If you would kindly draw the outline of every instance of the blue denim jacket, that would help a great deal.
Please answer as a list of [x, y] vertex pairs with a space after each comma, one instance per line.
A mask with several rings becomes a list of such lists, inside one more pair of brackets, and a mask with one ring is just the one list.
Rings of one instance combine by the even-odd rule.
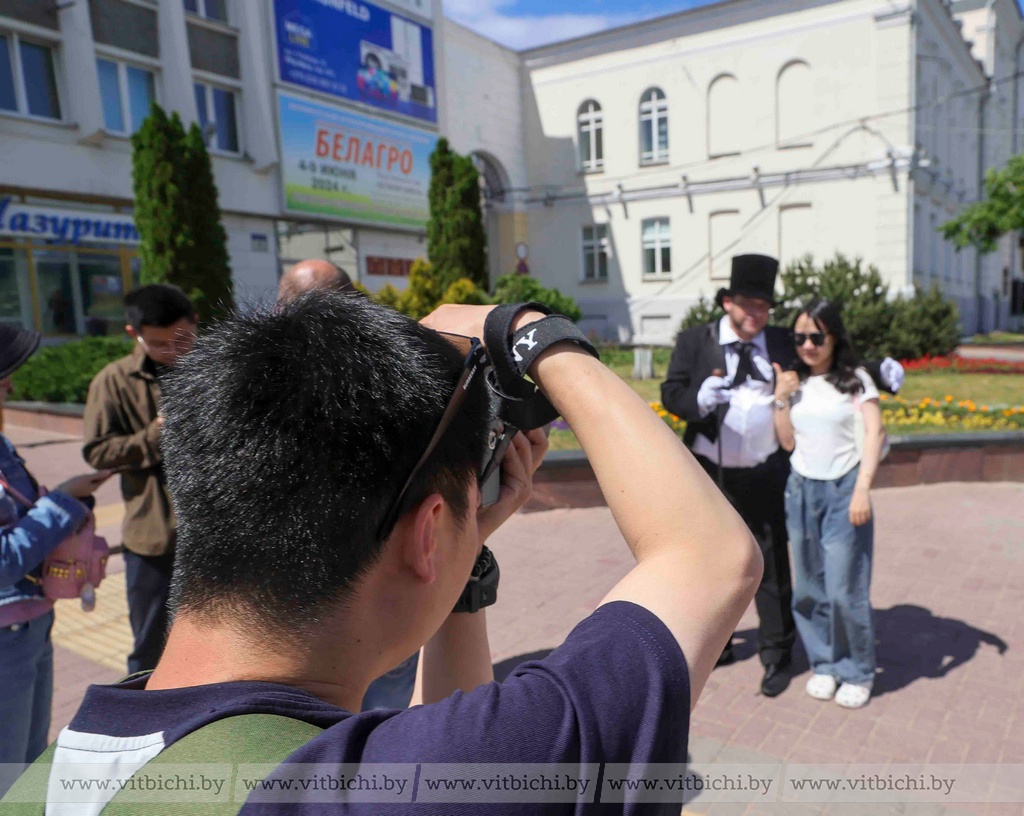
[[0, 433], [0, 471], [12, 488], [35, 504], [28, 509], [0, 487], [0, 606], [24, 600], [42, 598], [42, 590], [38, 585], [26, 580], [26, 576], [37, 572], [47, 554], [81, 525], [87, 513], [85, 505], [67, 494], [55, 491], [39, 498], [35, 486], [13, 444]]

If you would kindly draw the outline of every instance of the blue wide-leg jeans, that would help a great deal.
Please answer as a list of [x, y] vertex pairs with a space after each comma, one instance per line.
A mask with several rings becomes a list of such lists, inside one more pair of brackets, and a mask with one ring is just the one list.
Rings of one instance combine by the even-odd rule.
[[812, 669], [816, 674], [831, 675], [840, 682], [871, 685], [876, 667], [873, 615], [869, 598], [873, 549], [873, 519], [863, 526], [854, 527], [849, 520], [849, 507], [859, 466], [838, 479], [825, 481], [805, 478], [794, 471], [789, 476], [785, 496], [787, 527], [794, 558], [794, 582], [793, 611], [797, 630], [804, 645]]

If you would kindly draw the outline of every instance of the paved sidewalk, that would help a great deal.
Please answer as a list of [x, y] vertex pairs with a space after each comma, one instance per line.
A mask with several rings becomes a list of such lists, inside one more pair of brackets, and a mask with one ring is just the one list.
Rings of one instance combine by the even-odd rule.
[[[693, 762], [846, 764], [853, 763], [1020, 763], [1024, 771], [1024, 484], [945, 484], [875, 491], [876, 553], [873, 600], [876, 615], [880, 671], [870, 706], [853, 712], [808, 698], [803, 691], [807, 664], [784, 695], [771, 701], [756, 694], [761, 672], [752, 643], [757, 620], [752, 608], [740, 623], [738, 664], [715, 671], [692, 718], [690, 748]], [[544, 654], [557, 645], [631, 566], [631, 560], [606, 507], [520, 514], [495, 535], [492, 545], [502, 564], [501, 602], [488, 611], [493, 655], [500, 675], [525, 658]], [[115, 561], [94, 613], [83, 615], [73, 602], [60, 602], [54, 638], [57, 648], [54, 733], [69, 720], [87, 683], [116, 680], [129, 642], [122, 580]], [[716, 814], [850, 814], [881, 813], [948, 816], [963, 813], [1024, 816], [1024, 804], [711, 804], [699, 796], [686, 811]], [[67, 441], [22, 450], [38, 474], [71, 464], [71, 444]], [[19, 445], [20, 433], [7, 429]]]

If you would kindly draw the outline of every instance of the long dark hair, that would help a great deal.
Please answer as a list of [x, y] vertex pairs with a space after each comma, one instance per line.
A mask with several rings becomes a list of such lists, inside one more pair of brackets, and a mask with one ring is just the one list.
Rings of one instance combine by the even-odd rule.
[[[831, 368], [825, 378], [842, 394], [855, 394], [863, 391], [863, 385], [856, 373], [857, 361], [854, 355], [838, 308], [825, 298], [814, 297], [804, 307], [794, 321], [793, 329], [801, 316], [805, 314], [813, 320], [819, 329], [833, 336], [835, 343]], [[809, 366], [797, 355], [795, 368], [802, 382], [811, 374]]]

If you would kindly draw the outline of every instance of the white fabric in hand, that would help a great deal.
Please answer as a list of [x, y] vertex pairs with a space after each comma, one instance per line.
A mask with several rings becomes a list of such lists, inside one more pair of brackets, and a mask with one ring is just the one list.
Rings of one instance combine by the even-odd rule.
[[697, 401], [702, 417], [711, 413], [713, 409], [719, 405], [728, 403], [731, 399], [730, 382], [727, 378], [719, 376], [709, 376], [701, 385], [697, 395]]
[[880, 374], [885, 384], [894, 392], [898, 392], [904, 382], [905, 376], [905, 372], [903, 366], [897, 361], [890, 357], [886, 357], [882, 362], [880, 366]]

